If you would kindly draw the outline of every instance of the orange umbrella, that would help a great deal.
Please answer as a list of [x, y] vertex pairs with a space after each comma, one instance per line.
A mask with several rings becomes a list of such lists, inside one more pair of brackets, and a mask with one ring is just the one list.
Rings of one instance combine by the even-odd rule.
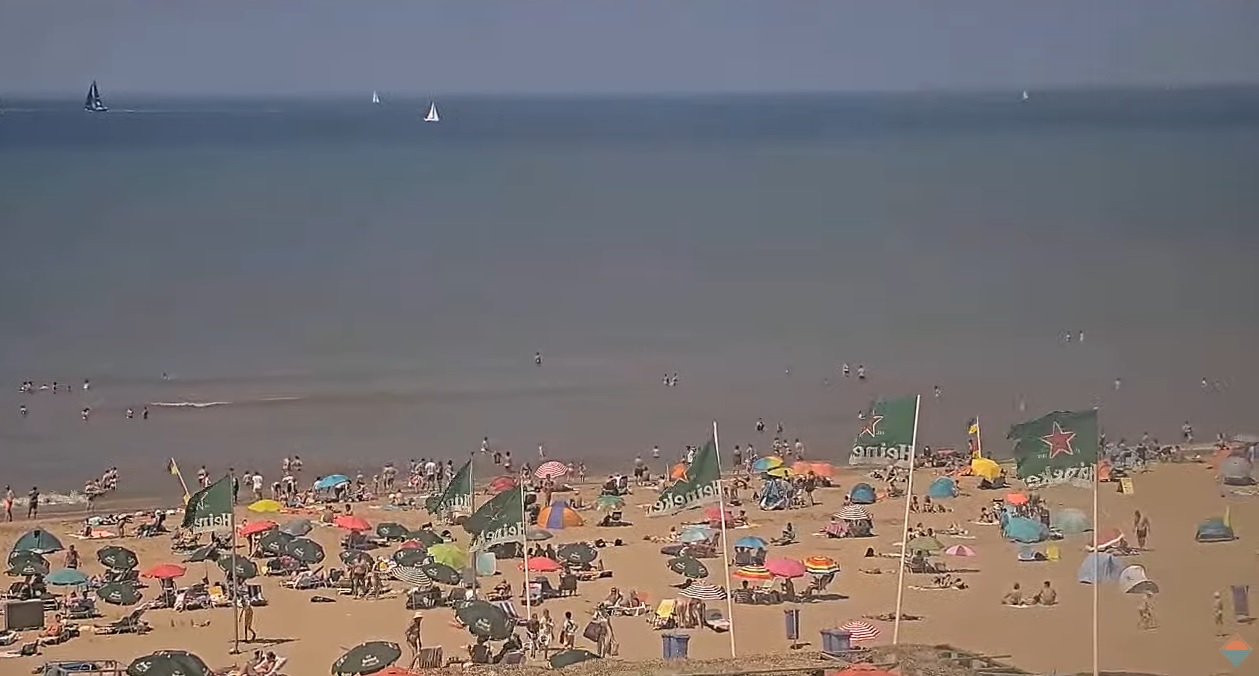
[[527, 568], [529, 572], [541, 572], [545, 573], [558, 571], [561, 567], [559, 563], [554, 560], [544, 557], [532, 557], [527, 562]]
[[670, 477], [673, 479], [681, 479], [685, 476], [688, 469], [688, 465], [684, 463], [678, 463], [671, 468], [670, 473]]
[[277, 522], [266, 520], [247, 523], [241, 526], [238, 530], [238, 535], [242, 537], [248, 537], [262, 533], [278, 527]]
[[1012, 505], [1018, 506], [1026, 504], [1029, 499], [1026, 494], [1014, 492], [1006, 495], [1005, 497], [1005, 501]]
[[371, 530], [371, 526], [364, 518], [354, 515], [341, 515], [334, 518], [333, 524], [343, 529], [354, 531], [367, 531]]
[[147, 578], [162, 579], [166, 580], [181, 577], [186, 573], [185, 567], [177, 564], [168, 563], [166, 564], [161, 564], [143, 572], [142, 576]]
[[812, 471], [813, 475], [829, 478], [833, 478], [837, 470], [832, 464], [823, 462], [816, 462], [798, 461], [792, 465], [792, 470], [797, 474], [805, 475]]

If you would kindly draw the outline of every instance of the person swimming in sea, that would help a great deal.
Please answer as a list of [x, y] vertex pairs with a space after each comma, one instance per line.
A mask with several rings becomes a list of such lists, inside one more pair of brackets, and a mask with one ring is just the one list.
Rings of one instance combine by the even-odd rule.
[[534, 361], [536, 366], [542, 366], [542, 356], [540, 351], [535, 353]]

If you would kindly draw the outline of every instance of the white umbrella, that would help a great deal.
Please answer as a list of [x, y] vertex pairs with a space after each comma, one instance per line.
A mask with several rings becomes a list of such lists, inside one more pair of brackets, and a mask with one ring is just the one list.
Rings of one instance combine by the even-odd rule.
[[873, 520], [871, 513], [863, 506], [854, 504], [845, 506], [837, 513], [834, 516], [839, 519], [847, 521], [854, 521]]
[[543, 463], [534, 472], [535, 476], [540, 479], [551, 479], [566, 475], [568, 472], [568, 467], [561, 462], [552, 460]]
[[726, 590], [722, 587], [713, 584], [697, 581], [693, 581], [681, 590], [679, 594], [685, 597], [698, 600], [710, 601], [725, 600], [727, 595]]
[[390, 571], [390, 575], [395, 579], [418, 588], [425, 589], [429, 588], [433, 586], [433, 581], [419, 567], [403, 566], [395, 566]]

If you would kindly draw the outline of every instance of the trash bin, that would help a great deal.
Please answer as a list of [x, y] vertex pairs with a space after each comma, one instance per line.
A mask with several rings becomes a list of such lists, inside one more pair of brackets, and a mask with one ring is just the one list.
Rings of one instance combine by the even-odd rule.
[[821, 631], [822, 653], [829, 655], [842, 655], [851, 651], [851, 633], [835, 629], [824, 629]]
[[796, 608], [784, 609], [785, 633], [787, 639], [793, 642], [798, 641], [800, 637], [800, 609]]
[[677, 633], [667, 633], [662, 635], [663, 660], [672, 660], [687, 659], [688, 655], [690, 635]]

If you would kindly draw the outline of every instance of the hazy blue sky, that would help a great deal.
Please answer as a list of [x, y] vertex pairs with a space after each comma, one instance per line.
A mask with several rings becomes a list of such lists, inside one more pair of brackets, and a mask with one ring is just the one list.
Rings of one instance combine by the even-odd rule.
[[467, 92], [639, 92], [1018, 88], [1102, 84], [1186, 84], [1259, 82], [1259, 2], [1248, 0], [602, 0], [373, 0], [369, 2], [310, 0], [0, 0], [0, 91], [79, 94], [92, 77], [110, 92], [305, 93], [357, 92], [373, 89], [421, 94]]

